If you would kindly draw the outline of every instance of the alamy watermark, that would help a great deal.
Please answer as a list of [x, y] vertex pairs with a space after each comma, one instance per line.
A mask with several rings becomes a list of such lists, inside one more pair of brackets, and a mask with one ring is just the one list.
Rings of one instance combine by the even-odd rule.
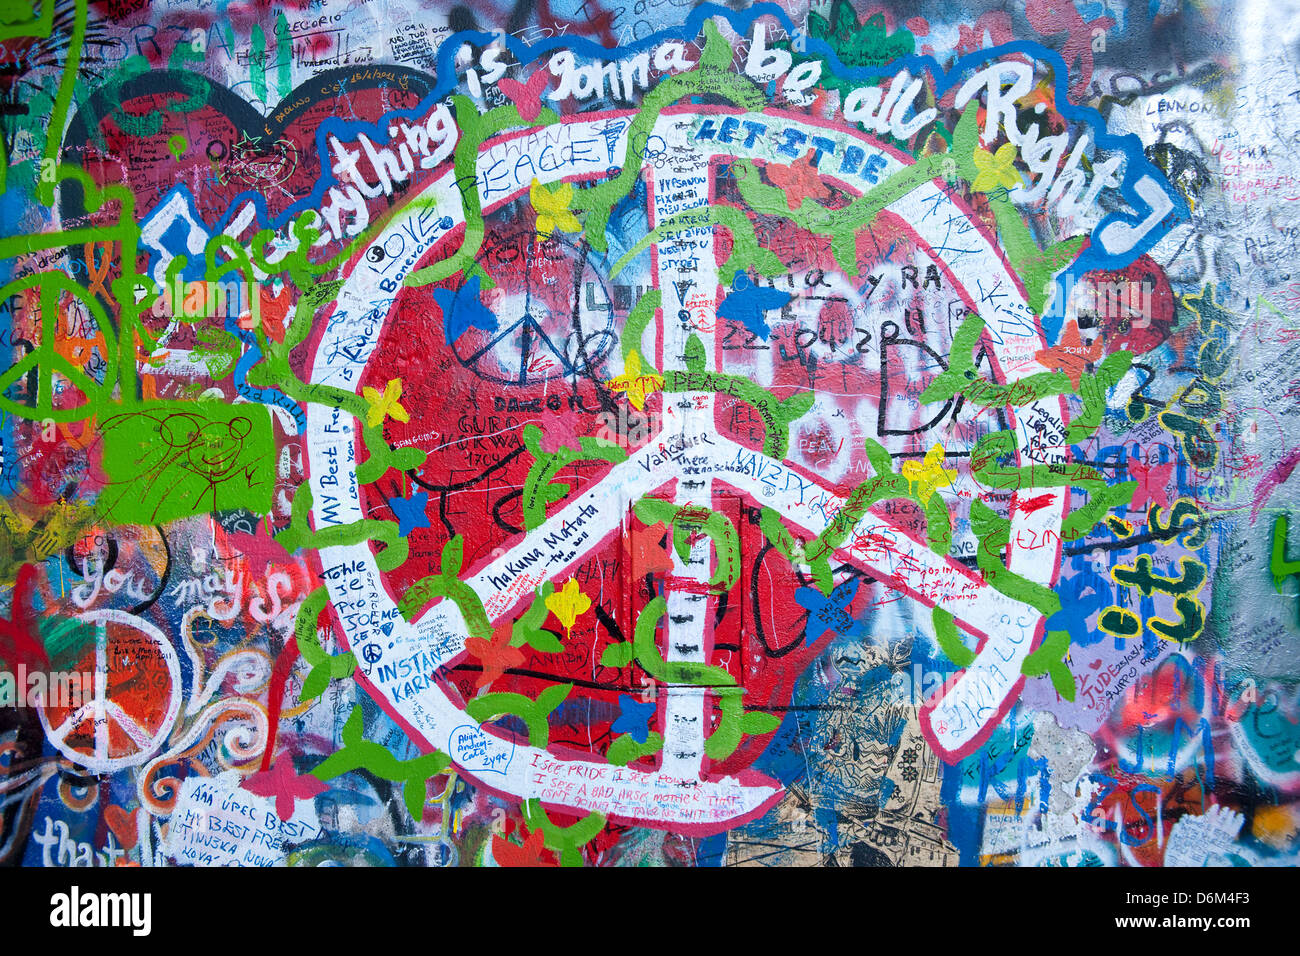
[[57, 893], [51, 896], [49, 923], [55, 928], [120, 927], [131, 929], [134, 936], [141, 937], [151, 935], [152, 894], [148, 892], [84, 892], [74, 884], [67, 893]]
[[59, 707], [64, 708], [78, 708], [95, 699], [95, 672], [53, 671], [28, 670], [25, 664], [19, 664], [16, 673], [6, 670], [0, 670], [0, 707], [31, 708]]
[[1048, 281], [1046, 288], [1048, 298], [1045, 309], [1056, 305], [1059, 295], [1067, 305], [1072, 304], [1078, 314], [1095, 316], [1098, 321], [1119, 322], [1122, 330], [1148, 328], [1154, 316], [1155, 282], [1149, 277], [1133, 279], [1119, 278], [1112, 281], [1100, 281], [1086, 277], [1080, 280], [1068, 275], [1060, 284], [1054, 279]]
[[252, 307], [249, 289], [254, 287], [243, 281], [198, 281], [184, 282], [177, 276], [171, 285], [163, 285], [161, 292], [153, 303], [152, 310], [155, 317], [220, 318], [238, 319], [245, 315], [251, 315]]
[[616, 445], [628, 451], [639, 447], [663, 430], [664, 422], [662, 414], [652, 410], [638, 411], [630, 408], [625, 404], [621, 404], [617, 412], [605, 410], [597, 416], [595, 438], [596, 442], [607, 446]]

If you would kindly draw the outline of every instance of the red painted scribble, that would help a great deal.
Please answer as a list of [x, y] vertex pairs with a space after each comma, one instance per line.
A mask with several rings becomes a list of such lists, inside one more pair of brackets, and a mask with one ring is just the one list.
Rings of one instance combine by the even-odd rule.
[[1251, 522], [1255, 522], [1261, 509], [1277, 487], [1289, 480], [1296, 467], [1300, 462], [1300, 447], [1293, 450], [1281, 461], [1266, 473], [1260, 482], [1252, 501]]
[[1019, 513], [1025, 515], [1032, 514], [1050, 505], [1053, 496], [1050, 492], [1045, 494], [1024, 499], [1014, 499], [1012, 503], [1012, 515]]
[[1136, 460], [1128, 462], [1129, 472], [1138, 483], [1131, 502], [1133, 507], [1143, 508], [1149, 501], [1164, 507], [1169, 507], [1168, 485], [1175, 463], [1171, 461], [1161, 464], [1146, 464]]

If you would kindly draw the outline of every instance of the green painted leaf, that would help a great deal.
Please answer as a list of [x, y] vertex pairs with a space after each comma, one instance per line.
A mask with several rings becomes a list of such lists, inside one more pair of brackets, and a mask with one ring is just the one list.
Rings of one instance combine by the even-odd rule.
[[600, 662], [604, 667], [622, 668], [630, 664], [633, 658], [633, 643], [624, 641], [608, 645], [601, 654]]
[[740, 719], [740, 729], [744, 734], [757, 736], [769, 733], [775, 730], [780, 726], [781, 720], [778, 716], [759, 711], [748, 711]]

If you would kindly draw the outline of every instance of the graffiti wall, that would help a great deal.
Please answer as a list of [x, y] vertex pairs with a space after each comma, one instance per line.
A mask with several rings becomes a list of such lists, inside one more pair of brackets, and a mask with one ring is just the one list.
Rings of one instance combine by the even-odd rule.
[[1124, 0], [696, 4], [680, 0], [37, 0], [0, 11], [0, 862], [25, 866], [1242, 866], [1295, 864], [1300, 848], [1300, 497], [1300, 92], [1300, 17], [1259, 3]]

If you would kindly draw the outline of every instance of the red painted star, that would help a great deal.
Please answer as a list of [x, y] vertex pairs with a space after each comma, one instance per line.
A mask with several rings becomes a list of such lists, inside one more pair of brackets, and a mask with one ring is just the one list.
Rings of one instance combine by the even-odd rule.
[[1050, 505], [1053, 497], [1051, 493], [1041, 495], [1023, 499], [1012, 499], [1012, 513], [1018, 512], [1024, 515], [1029, 515]]
[[657, 525], [648, 528], [635, 526], [628, 532], [631, 566], [637, 575], [649, 574], [673, 571], [673, 561], [662, 543], [663, 529]]
[[501, 867], [536, 867], [557, 865], [552, 854], [545, 850], [542, 829], [536, 829], [526, 839], [521, 847], [497, 835], [493, 836], [492, 853], [495, 860]]
[[766, 171], [769, 179], [777, 186], [785, 192], [789, 210], [797, 210], [805, 198], [824, 199], [830, 197], [830, 191], [821, 180], [817, 170], [812, 164], [813, 150], [809, 150], [807, 154], [789, 165], [767, 164]]
[[536, 119], [542, 108], [541, 95], [549, 85], [550, 75], [546, 70], [536, 70], [525, 83], [506, 77], [498, 81], [498, 86], [515, 104], [521, 117], [530, 122]]
[[254, 773], [242, 782], [241, 787], [258, 796], [275, 799], [276, 814], [282, 820], [288, 820], [292, 817], [296, 800], [309, 800], [328, 789], [328, 785], [311, 774], [298, 775], [294, 770], [291, 759], [283, 758], [276, 761], [269, 770]]
[[1174, 461], [1158, 464], [1148, 465], [1135, 460], [1128, 462], [1129, 473], [1138, 482], [1132, 500], [1132, 507], [1142, 508], [1149, 501], [1167, 508], [1169, 504], [1168, 485], [1174, 466]]
[[1056, 346], [1038, 351], [1034, 357], [1046, 368], [1065, 373], [1077, 392], [1086, 365], [1099, 359], [1102, 353], [1102, 343], [1099, 339], [1086, 347], [1082, 344], [1077, 323], [1072, 323], [1063, 331], [1060, 341]]
[[476, 684], [479, 689], [487, 686], [500, 677], [510, 668], [521, 665], [524, 661], [524, 654], [518, 649], [510, 646], [511, 630], [508, 625], [495, 630], [491, 640], [474, 637], [466, 639], [466, 648], [470, 654], [482, 663], [483, 670]]

